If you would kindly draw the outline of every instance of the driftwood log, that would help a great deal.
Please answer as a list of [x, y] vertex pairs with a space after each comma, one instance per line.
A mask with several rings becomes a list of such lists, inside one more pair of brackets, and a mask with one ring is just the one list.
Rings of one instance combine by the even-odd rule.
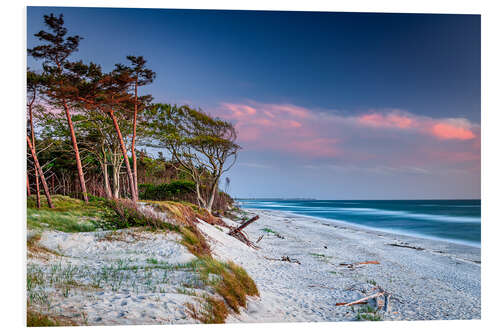
[[376, 286], [375, 290], [379, 291], [373, 294], [351, 302], [345, 303], [347, 302], [336, 303], [336, 306], [349, 306], [361, 304], [367, 304], [367, 301], [371, 299], [375, 299], [378, 310], [382, 309], [386, 312], [389, 312], [391, 310], [390, 303], [391, 294], [390, 294], [381, 288]]
[[228, 234], [234, 237], [244, 243], [248, 246], [255, 249], [258, 249], [258, 246], [251, 242], [248, 238], [243, 232], [242, 230], [252, 223], [259, 219], [259, 218], [258, 214], [242, 224], [236, 228], [231, 229]]
[[381, 263], [377, 261], [363, 261], [365, 262], [351, 263], [341, 263], [337, 265], [342, 266], [352, 269], [359, 267], [362, 265], [377, 264], [377, 265]]
[[228, 233], [231, 235], [233, 235], [240, 232], [250, 224], [254, 222], [259, 219], [259, 216], [257, 215], [243, 223], [238, 227], [233, 229]]
[[297, 259], [291, 258], [287, 256], [282, 256], [282, 257], [278, 259], [279, 258], [275, 258], [263, 257], [268, 260], [279, 261], [283, 261], [292, 263], [296, 263], [300, 265], [301, 264], [299, 260]]

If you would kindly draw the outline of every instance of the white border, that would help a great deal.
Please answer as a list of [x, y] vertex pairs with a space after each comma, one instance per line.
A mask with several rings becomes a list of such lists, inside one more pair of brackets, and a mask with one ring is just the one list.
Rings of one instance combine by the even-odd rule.
[[[500, 271], [498, 262], [500, 229], [500, 216], [495, 208], [500, 200], [499, 185], [500, 159], [499, 155], [500, 131], [498, 96], [500, 92], [498, 86], [500, 53], [499, 48], [500, 15], [495, 1], [440, 1], [436, 0], [404, 1], [393, 0], [361, 1], [321, 1], [317, 0], [299, 1], [288, 0], [220, 1], [184, 1], [135, 0], [79, 1], [75, 0], [55, 1], [31, 1], [5, 2], [1, 10], [2, 37], [1, 114], [1, 140], [2, 144], [1, 159], [1, 200], [2, 256], [5, 260], [2, 266], [1, 283], [2, 288], [0, 315], [2, 319], [0, 323], [6, 332], [25, 327], [25, 276], [25, 157], [26, 145], [24, 140], [25, 120], [24, 107], [25, 103], [26, 33], [26, 6], [142, 7], [147, 8], [249, 9], [278, 10], [432, 13], [482, 14], [482, 218], [482, 291], [482, 321], [443, 321], [358, 323], [262, 324], [161, 326], [135, 326], [74, 328], [80, 330], [115, 332], [142, 330], [153, 331], [196, 332], [200, 330], [210, 332], [243, 332], [287, 330], [301, 332], [305, 330], [312, 330], [321, 332], [363, 330], [378, 332], [467, 331], [486, 331], [495, 326], [495, 320], [498, 315], [499, 286], [497, 282]], [[72, 328], [57, 328], [62, 332]]]

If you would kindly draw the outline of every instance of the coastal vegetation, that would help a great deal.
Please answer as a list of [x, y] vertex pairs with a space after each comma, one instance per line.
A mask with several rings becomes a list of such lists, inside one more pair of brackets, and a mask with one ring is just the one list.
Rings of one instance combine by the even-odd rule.
[[[29, 147], [28, 158], [27, 191], [29, 196], [32, 192], [36, 195], [37, 207], [41, 207], [41, 194], [45, 195], [47, 204], [51, 206], [51, 195], [60, 194], [82, 199], [88, 203], [90, 195], [112, 199], [126, 198], [136, 202], [140, 199], [153, 200], [181, 200], [194, 203], [210, 211], [226, 211], [232, 199], [219, 189], [221, 178], [235, 163], [240, 148], [236, 143], [236, 132], [232, 123], [213, 117], [204, 111], [188, 105], [174, 105], [166, 103], [153, 103], [154, 97], [150, 95], [141, 95], [141, 88], [155, 81], [156, 73], [147, 67], [147, 61], [144, 57], [128, 55], [124, 65], [118, 58], [115, 67], [107, 70], [97, 63], [78, 60], [77, 55], [82, 37], [78, 35], [69, 35], [62, 15], [49, 14], [43, 17], [46, 29], [36, 33], [39, 44], [28, 50], [28, 55], [42, 62], [42, 70], [27, 70], [28, 105], [27, 143]], [[148, 156], [148, 147], [161, 149], [157, 157]], [[230, 181], [226, 178], [226, 188]]]
[[[222, 175], [234, 165], [240, 147], [235, 143], [237, 135], [233, 125], [192, 106], [154, 103], [152, 95], [141, 95], [141, 88], [155, 81], [156, 73], [147, 67], [147, 61], [141, 56], [126, 56], [127, 64], [117, 63], [112, 69], [104, 70], [100, 64], [75, 59], [83, 36], [69, 35], [62, 15], [49, 14], [43, 17], [46, 29], [35, 34], [40, 44], [28, 50], [28, 55], [42, 62], [42, 70], [27, 70], [28, 104], [27, 142], [28, 146], [27, 193], [28, 257], [48, 262], [51, 257], [63, 256], [62, 252], [41, 245], [42, 233], [54, 231], [66, 233], [93, 232], [100, 235], [99, 241], [122, 241], [130, 237], [136, 241], [141, 239], [140, 233], [172, 233], [180, 237], [178, 243], [183, 246], [196, 258], [187, 264], [172, 265], [155, 258], [149, 258], [142, 264], [132, 264], [121, 260], [109, 267], [103, 266], [96, 270], [85, 266], [53, 266], [48, 270], [29, 263], [27, 277], [28, 305], [27, 326], [58, 326], [86, 322], [85, 313], [76, 321], [41, 309], [50, 309], [50, 298], [46, 291], [50, 287], [63, 297], [68, 297], [76, 289], [92, 290], [107, 289], [115, 290], [140, 278], [150, 290], [162, 289], [163, 278], [153, 282], [150, 271], [182, 271], [191, 272], [197, 282], [194, 286], [187, 283], [179, 290], [196, 298], [200, 302], [186, 304], [192, 318], [204, 323], [223, 323], [230, 313], [240, 313], [239, 308], [247, 306], [247, 296], [259, 296], [256, 284], [243, 268], [231, 261], [223, 262], [214, 258], [208, 241], [197, 225], [200, 220], [219, 227], [227, 225], [218, 217], [233, 209], [231, 196], [219, 189]], [[156, 157], [147, 152], [147, 148], [161, 148]], [[226, 191], [231, 180], [226, 178]]]

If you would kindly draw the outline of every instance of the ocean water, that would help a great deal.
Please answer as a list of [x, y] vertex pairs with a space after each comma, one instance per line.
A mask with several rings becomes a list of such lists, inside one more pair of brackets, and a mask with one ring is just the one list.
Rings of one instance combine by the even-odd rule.
[[250, 200], [240, 199], [239, 202], [242, 208], [250, 208], [285, 211], [291, 213], [348, 223], [360, 226], [394, 233], [434, 239], [438, 239], [480, 247], [481, 239], [481, 200], [475, 200]]

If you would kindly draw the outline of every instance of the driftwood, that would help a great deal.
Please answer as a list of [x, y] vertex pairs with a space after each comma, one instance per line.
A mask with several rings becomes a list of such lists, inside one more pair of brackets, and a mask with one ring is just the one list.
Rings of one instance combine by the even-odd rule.
[[[338, 302], [340, 303], [336, 303], [336, 306], [345, 306], [349, 303], [343, 302]], [[369, 302], [365, 301], [359, 301], [359, 302], [355, 304], [366, 304]]]
[[390, 311], [391, 307], [390, 306], [390, 301], [391, 295], [380, 287], [373, 288], [378, 291], [376, 293], [351, 302], [342, 302], [336, 303], [336, 306], [351, 306], [361, 304], [367, 304], [367, 301], [371, 299], [375, 299], [378, 310], [382, 309], [386, 312]]
[[245, 227], [259, 219], [259, 218], [258, 214], [252, 218], [241, 224], [239, 227], [231, 229], [228, 234], [234, 237], [244, 243], [248, 246], [255, 249], [258, 249], [259, 247], [250, 241], [248, 238], [242, 231]]
[[265, 235], [261, 235], [256, 242], [257, 243], [261, 242], [260, 241], [260, 239], [261, 241], [264, 236]]
[[339, 266], [345, 266], [352, 269], [357, 267], [358, 266], [370, 264], [380, 264], [380, 262], [376, 261], [363, 261], [365, 262], [351, 263], [340, 263]]
[[292, 258], [291, 258], [287, 256], [282, 256], [282, 257], [278, 259], [279, 258], [275, 258], [263, 257], [268, 260], [279, 261], [283, 261], [292, 263], [296, 263], [300, 265], [301, 264], [299, 260]]
[[254, 222], [259, 219], [259, 216], [257, 215], [243, 223], [238, 227], [233, 229], [228, 233], [231, 235], [233, 235], [240, 232], [250, 224]]
[[421, 247], [408, 245], [407, 243], [400, 244], [396, 243], [390, 243], [386, 245], [395, 247], [399, 247], [413, 249], [418, 251], [422, 251], [425, 250], [425, 249]]

